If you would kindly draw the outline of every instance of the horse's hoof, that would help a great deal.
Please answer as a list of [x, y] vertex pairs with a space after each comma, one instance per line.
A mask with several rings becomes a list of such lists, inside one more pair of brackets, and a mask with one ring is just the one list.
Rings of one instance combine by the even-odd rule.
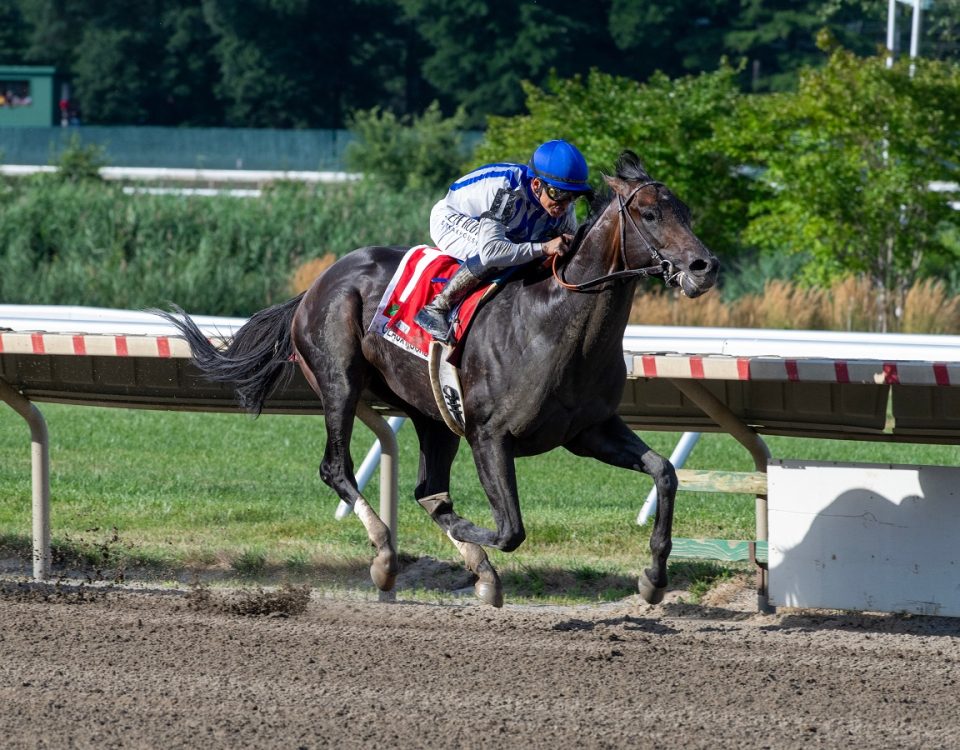
[[482, 581], [478, 581], [475, 585], [475, 594], [483, 603], [500, 609], [504, 603], [504, 598], [502, 586], [499, 582], [493, 583]]
[[666, 587], [655, 587], [651, 582], [645, 573], [642, 573], [638, 581], [638, 590], [640, 595], [647, 603], [655, 605], [661, 603], [664, 597]]
[[388, 591], [392, 590], [395, 584], [398, 572], [398, 565], [396, 556], [391, 550], [385, 549], [380, 551], [373, 561], [370, 567], [370, 576], [373, 582], [380, 591]]

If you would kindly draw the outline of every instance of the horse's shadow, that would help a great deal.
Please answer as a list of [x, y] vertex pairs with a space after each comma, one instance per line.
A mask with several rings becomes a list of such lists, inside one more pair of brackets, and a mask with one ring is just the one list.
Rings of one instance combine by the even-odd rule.
[[778, 622], [767, 627], [772, 630], [842, 630], [856, 632], [960, 636], [960, 619], [955, 614], [960, 606], [955, 574], [956, 554], [950, 530], [956, 527], [956, 469], [935, 466], [895, 467], [867, 464], [846, 466], [826, 464], [823, 471], [843, 471], [839, 478], [825, 472], [820, 481], [833, 483], [824, 488], [808, 479], [800, 502], [782, 496], [770, 509], [770, 537], [779, 554], [770, 556], [770, 599], [780, 604]]
[[577, 631], [592, 631], [598, 627], [619, 627], [626, 631], [642, 632], [654, 635], [668, 635], [678, 633], [678, 630], [656, 619], [625, 615], [620, 617], [597, 620], [591, 620], [572, 618], [553, 625], [552, 630], [564, 632]]

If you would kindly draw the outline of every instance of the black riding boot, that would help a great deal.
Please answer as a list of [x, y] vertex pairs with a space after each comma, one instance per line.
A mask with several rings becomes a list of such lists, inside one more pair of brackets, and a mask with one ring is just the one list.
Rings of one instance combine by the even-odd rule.
[[415, 316], [414, 321], [436, 340], [445, 343], [449, 341], [450, 327], [448, 317], [452, 309], [480, 284], [483, 277], [476, 275], [466, 261], [447, 282], [443, 289], [432, 302], [424, 306]]

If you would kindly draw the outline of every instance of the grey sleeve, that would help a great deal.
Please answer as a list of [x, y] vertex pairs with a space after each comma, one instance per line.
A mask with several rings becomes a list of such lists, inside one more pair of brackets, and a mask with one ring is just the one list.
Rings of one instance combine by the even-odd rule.
[[483, 216], [479, 222], [479, 234], [478, 239], [480, 260], [484, 268], [501, 268], [522, 264], [543, 256], [542, 242], [534, 242], [514, 243], [507, 239], [505, 226], [499, 221], [488, 216]]

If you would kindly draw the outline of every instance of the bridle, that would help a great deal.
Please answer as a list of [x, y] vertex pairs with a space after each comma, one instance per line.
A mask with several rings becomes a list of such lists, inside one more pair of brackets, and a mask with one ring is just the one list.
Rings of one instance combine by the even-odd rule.
[[[620, 242], [620, 258], [626, 270], [614, 272], [579, 284], [573, 284], [565, 281], [562, 277], [562, 270], [558, 270], [559, 255], [554, 255], [552, 261], [552, 272], [554, 278], [560, 286], [571, 291], [583, 291], [609, 281], [623, 281], [640, 277], [647, 277], [664, 275], [666, 283], [671, 284], [683, 272], [679, 271], [669, 274], [674, 265], [663, 258], [660, 252], [664, 246], [655, 247], [655, 240], [644, 227], [638, 224], [627, 208], [640, 190], [650, 186], [661, 187], [662, 183], [655, 181], [649, 181], [636, 186], [626, 198], [617, 193]], [[656, 264], [645, 268], [629, 269], [626, 255], [627, 219], [630, 223]], [[596, 222], [578, 244], [580, 248], [595, 227]]]

